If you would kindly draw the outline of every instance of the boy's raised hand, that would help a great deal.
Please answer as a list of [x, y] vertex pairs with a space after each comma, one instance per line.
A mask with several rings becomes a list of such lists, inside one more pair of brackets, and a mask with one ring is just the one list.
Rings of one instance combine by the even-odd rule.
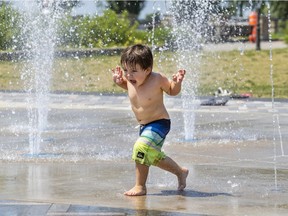
[[120, 67], [118, 66], [117, 65], [116, 69], [112, 69], [113, 77], [113, 81], [117, 84], [121, 85], [122, 84], [124, 80], [123, 79], [123, 73]]
[[176, 83], [181, 83], [183, 81], [186, 71], [184, 69], [180, 69], [177, 73], [172, 75], [172, 80]]

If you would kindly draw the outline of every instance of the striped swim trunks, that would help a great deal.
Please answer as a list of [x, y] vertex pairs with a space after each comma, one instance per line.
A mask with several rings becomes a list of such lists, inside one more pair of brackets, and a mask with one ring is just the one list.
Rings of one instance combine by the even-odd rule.
[[158, 162], [166, 157], [165, 153], [161, 151], [161, 149], [165, 140], [166, 136], [170, 130], [171, 123], [170, 119], [160, 119], [144, 125], [141, 125], [140, 130], [139, 137], [137, 140], [134, 145], [132, 159], [138, 163], [143, 164], [149, 166], [153, 165], [157, 165]]

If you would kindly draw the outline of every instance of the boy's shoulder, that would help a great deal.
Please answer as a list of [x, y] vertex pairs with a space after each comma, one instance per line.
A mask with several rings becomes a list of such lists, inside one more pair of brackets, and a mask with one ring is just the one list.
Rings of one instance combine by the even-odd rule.
[[164, 74], [157, 72], [151, 72], [152, 77], [151, 81], [152, 80], [156, 81], [157, 85], [162, 85], [164, 82], [165, 84], [168, 79]]
[[152, 71], [151, 74], [152, 79], [155, 80], [159, 80], [163, 78], [162, 74], [157, 72]]
[[152, 71], [151, 74], [157, 78], [165, 78], [166, 77], [163, 73], [157, 72]]

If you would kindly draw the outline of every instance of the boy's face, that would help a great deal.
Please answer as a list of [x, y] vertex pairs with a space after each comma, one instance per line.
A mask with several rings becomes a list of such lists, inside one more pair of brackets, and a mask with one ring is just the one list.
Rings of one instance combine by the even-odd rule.
[[151, 69], [150, 68], [146, 69], [142, 69], [140, 65], [138, 64], [137, 64], [134, 66], [128, 65], [126, 64], [124, 69], [124, 73], [127, 80], [128, 81], [133, 85], [135, 86], [139, 86], [143, 84], [145, 81], [147, 76], [151, 73]]

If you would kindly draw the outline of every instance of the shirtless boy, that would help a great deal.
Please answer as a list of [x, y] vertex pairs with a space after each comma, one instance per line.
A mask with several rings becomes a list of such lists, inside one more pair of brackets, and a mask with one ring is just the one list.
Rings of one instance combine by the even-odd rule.
[[140, 130], [139, 137], [134, 145], [132, 158], [136, 163], [136, 179], [135, 186], [123, 194], [130, 196], [137, 196], [146, 195], [147, 191], [146, 186], [146, 182], [150, 166], [153, 165], [170, 172], [176, 175], [178, 179], [178, 190], [183, 190], [186, 186], [186, 180], [189, 170], [180, 166], [173, 160], [164, 154], [161, 150], [163, 144], [166, 136], [170, 130], [170, 118], [163, 101], [163, 92], [173, 96], [177, 95], [181, 90], [181, 84], [185, 74], [185, 70], [180, 70], [172, 76], [172, 81], [168, 80], [163, 74], [152, 72], [153, 64], [153, 56], [150, 48], [144, 45], [138, 44], [127, 48], [122, 52], [121, 59], [121, 65], [124, 71], [118, 66], [112, 70], [113, 74], [113, 81], [122, 88], [128, 91], [128, 94], [134, 114], [140, 125]]

